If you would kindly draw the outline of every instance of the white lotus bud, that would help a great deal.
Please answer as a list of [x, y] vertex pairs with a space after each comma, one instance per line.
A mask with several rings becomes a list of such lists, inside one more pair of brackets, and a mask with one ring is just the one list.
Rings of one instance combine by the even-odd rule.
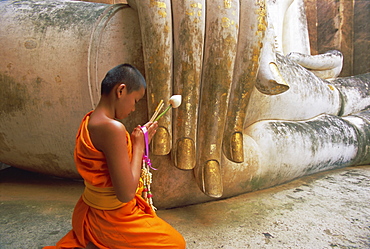
[[169, 100], [169, 102], [172, 106], [173, 108], [177, 108], [181, 105], [182, 101], [182, 96], [180, 95], [173, 95]]
[[182, 96], [180, 95], [174, 95], [169, 99], [169, 103], [170, 105], [160, 114], [159, 114], [155, 120], [156, 121], [158, 121], [171, 107], [173, 108], [177, 108], [181, 105], [182, 101]]

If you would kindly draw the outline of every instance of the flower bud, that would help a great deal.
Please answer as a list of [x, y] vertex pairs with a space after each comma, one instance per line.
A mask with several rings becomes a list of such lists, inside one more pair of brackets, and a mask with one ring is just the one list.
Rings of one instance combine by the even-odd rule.
[[169, 100], [169, 102], [172, 106], [173, 108], [177, 108], [181, 105], [182, 101], [182, 96], [180, 95], [173, 95]]

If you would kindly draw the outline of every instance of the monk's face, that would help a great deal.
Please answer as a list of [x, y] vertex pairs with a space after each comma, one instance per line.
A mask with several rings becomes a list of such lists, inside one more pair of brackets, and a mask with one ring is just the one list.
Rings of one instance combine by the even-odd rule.
[[131, 93], [127, 93], [127, 87], [125, 87], [122, 92], [122, 94], [119, 101], [120, 102], [119, 107], [116, 113], [116, 118], [119, 119], [123, 119], [127, 117], [131, 112], [135, 111], [135, 106], [138, 101], [144, 96], [145, 92], [144, 86], [143, 88], [142, 86], [139, 90], [130, 92]]

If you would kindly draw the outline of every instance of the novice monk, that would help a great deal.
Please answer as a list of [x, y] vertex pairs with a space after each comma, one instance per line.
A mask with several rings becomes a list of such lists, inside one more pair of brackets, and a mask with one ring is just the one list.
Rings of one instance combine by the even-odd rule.
[[[135, 108], [135, 104], [144, 96], [146, 83], [140, 72], [132, 66], [127, 64], [122, 64], [110, 70], [105, 77], [101, 86], [101, 98], [95, 110], [88, 113], [83, 119], [77, 134], [74, 158], [78, 171], [85, 181], [85, 190], [75, 207], [72, 219], [72, 230], [66, 235], [54, 246], [44, 248], [98, 248], [103, 249], [126, 248], [185, 248], [185, 242], [182, 236], [170, 225], [158, 217], [141, 195], [143, 187], [140, 178], [143, 154], [145, 148], [144, 135], [139, 126], [134, 129], [130, 137], [123, 124], [116, 120], [126, 118]], [[154, 134], [158, 125], [154, 122], [146, 124], [150, 140]]]

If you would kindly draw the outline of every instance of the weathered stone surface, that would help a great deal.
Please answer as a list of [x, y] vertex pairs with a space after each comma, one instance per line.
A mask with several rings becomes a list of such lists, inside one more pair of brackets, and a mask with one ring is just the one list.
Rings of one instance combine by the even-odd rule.
[[[268, 22], [264, 21], [268, 11], [263, 1], [249, 0], [256, 6], [256, 12], [244, 12], [245, 21], [238, 23], [239, 18], [235, 15], [238, 10], [238, 2], [219, 1], [221, 12], [218, 6], [212, 6], [212, 11], [205, 6], [189, 2], [191, 8], [197, 9], [198, 16], [208, 10], [204, 24], [213, 28], [214, 32], [208, 31], [200, 37], [206, 41], [204, 59], [200, 59], [202, 82], [191, 90], [200, 94], [200, 102], [195, 98], [183, 106], [192, 109], [197, 102], [197, 115], [191, 119], [194, 123], [191, 128], [197, 139], [195, 149], [187, 150], [190, 146], [180, 148], [198, 161], [194, 171], [183, 171], [175, 168], [170, 154], [152, 155], [151, 160], [158, 170], [154, 174], [153, 193], [155, 189], [158, 207], [172, 207], [203, 202], [209, 200], [208, 196], [224, 198], [286, 182], [309, 173], [356, 164], [358, 158], [365, 158], [369, 152], [357, 149], [356, 123], [350, 124], [342, 121], [340, 115], [344, 99], [335, 86], [316, 76], [306, 69], [276, 52], [283, 32], [276, 32], [295, 25], [285, 26], [283, 21], [285, 17], [302, 23], [304, 15], [296, 16], [291, 8], [287, 15], [286, 5], [291, 1], [267, 1], [271, 12], [276, 16]], [[124, 122], [129, 130], [134, 126], [145, 123], [157, 100], [171, 96], [174, 82], [168, 70], [172, 70], [172, 26], [165, 24], [157, 25], [151, 17], [161, 18], [165, 15], [168, 24], [177, 17], [168, 2], [157, 6], [149, 12], [139, 14], [127, 5], [110, 5], [63, 1], [49, 1], [25, 0], [21, 2], [15, 1], [0, 1], [1, 34], [0, 51], [0, 95], [5, 102], [0, 105], [0, 160], [10, 165], [63, 177], [78, 177], [73, 161], [74, 137], [82, 116], [98, 103], [100, 82], [108, 69], [125, 61], [150, 72], [155, 82], [149, 81], [148, 101], [140, 101], [137, 112]], [[235, 60], [256, 62], [246, 74], [241, 71], [241, 77], [260, 74], [263, 69], [274, 73], [267, 78], [265, 92], [253, 86], [257, 80], [252, 80], [241, 89], [242, 94], [228, 94], [230, 84], [237, 85], [241, 83], [233, 78], [238, 71], [237, 64], [242, 70], [246, 63], [234, 63]], [[321, 44], [330, 46], [338, 41], [338, 13], [336, 1], [328, 1], [329, 10], [322, 1], [317, 9], [328, 21], [320, 29], [328, 34]], [[248, 37], [257, 38], [256, 33], [261, 35], [268, 27], [268, 44], [258, 40], [241, 59], [235, 55], [243, 36], [237, 34], [239, 25], [248, 30], [253, 26], [252, 32]], [[301, 44], [308, 53], [309, 49], [306, 29], [297, 24], [294, 42]], [[320, 123], [331, 127], [330, 136], [323, 136], [313, 128], [313, 119], [321, 119]], [[364, 104], [357, 101], [352, 102], [349, 115], [368, 107], [369, 100], [365, 99]], [[240, 124], [229, 129], [225, 137], [225, 123], [235, 119], [242, 112]], [[156, 132], [164, 135], [156, 145], [163, 146], [172, 143], [170, 133]], [[311, 154], [310, 145], [318, 145], [318, 140], [327, 147], [319, 153]], [[167, 114], [166, 130], [176, 129], [173, 116]], [[90, 18], [72, 15], [71, 5]], [[261, 57], [266, 63], [259, 65], [259, 51], [265, 47], [269, 48]], [[151, 32], [160, 26], [168, 33], [163, 41], [161, 32]], [[228, 157], [232, 144], [233, 150], [238, 152], [238, 160]], [[243, 103], [227, 112], [227, 107], [239, 101]], [[282, 133], [270, 131], [270, 126], [280, 127]], [[191, 49], [184, 49], [184, 57], [194, 54]], [[336, 145], [340, 145], [340, 151], [347, 155], [341, 159]], [[14, 17], [24, 18], [21, 27], [18, 22]], [[295, 10], [300, 13], [304, 6], [298, 5]], [[143, 48], [150, 54], [143, 59]], [[83, 21], [81, 28], [73, 18]], [[144, 44], [141, 35], [144, 31], [146, 38]], [[358, 84], [353, 90], [362, 92]], [[365, 140], [370, 136], [369, 132], [364, 132]], [[166, 41], [166, 49], [161, 48], [162, 42]], [[333, 120], [342, 127], [331, 125]], [[340, 129], [352, 131], [343, 134]], [[147, 11], [145, 5], [137, 7]], [[185, 100], [190, 94], [183, 92]], [[172, 156], [178, 151], [171, 149]], [[219, 31], [226, 35], [219, 37]], [[68, 13], [62, 11], [64, 5]], [[161, 72], [163, 77], [155, 77]], [[249, 129], [253, 124], [257, 129]]]
[[[157, 214], [177, 229], [185, 238], [188, 249], [210, 249], [221, 248], [234, 249], [247, 248], [254, 249], [258, 248], [273, 249], [300, 248], [370, 248], [369, 240], [370, 200], [370, 166], [345, 168], [304, 177], [298, 180], [266, 190], [255, 192], [224, 200], [166, 210], [159, 210]], [[71, 228], [71, 217], [74, 206], [83, 190], [82, 182], [77, 182], [40, 176], [12, 168], [0, 171], [1, 190], [0, 199], [0, 248], [4, 249], [25, 248], [41, 248], [47, 245], [53, 245], [65, 235]]]

